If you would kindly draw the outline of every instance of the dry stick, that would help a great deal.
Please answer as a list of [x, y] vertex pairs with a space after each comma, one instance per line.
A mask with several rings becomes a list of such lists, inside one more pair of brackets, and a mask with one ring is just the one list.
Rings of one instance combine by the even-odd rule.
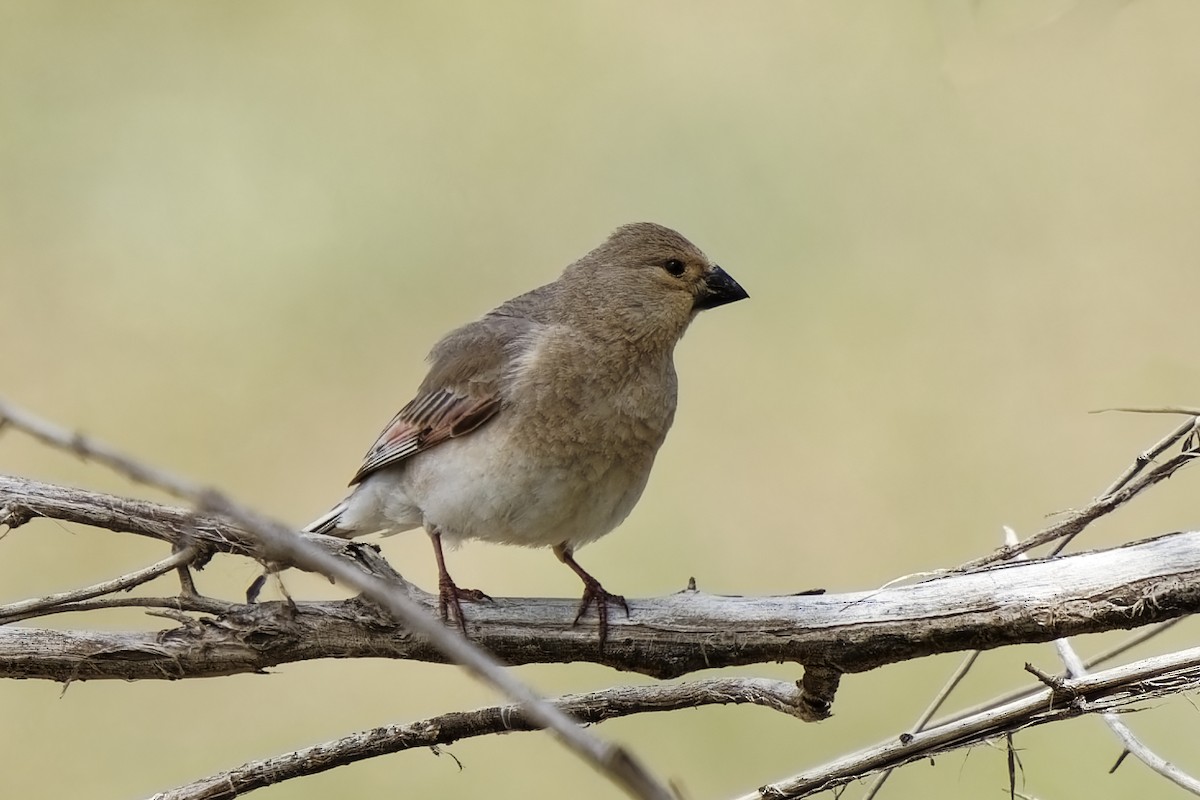
[[1099, 713], [1153, 697], [1193, 690], [1200, 686], [1200, 647], [1146, 659], [1077, 678], [1053, 679], [1054, 689], [1043, 688], [1027, 698], [985, 710], [971, 716], [900, 738], [891, 738], [877, 745], [768, 785], [737, 800], [792, 800], [835, 788], [880, 770], [979, 743], [1015, 730], [1076, 717], [1085, 713]]
[[[1196, 431], [1198, 421], [1197, 417], [1193, 416], [1150, 448], [1139, 455], [1125, 472], [1114, 481], [1100, 496], [1102, 498], [1110, 496], [1128, 484], [1161, 454], [1178, 441]], [[1060, 540], [1048, 555], [1055, 556], [1062, 552], [1078, 534], [1082, 530], [1071, 533]], [[1113, 410], [1132, 411], [1135, 409], [1114, 409]]]
[[[1195, 430], [1197, 426], [1197, 420], [1194, 416], [1137, 457], [1132, 465], [1098, 496], [1102, 500], [1110, 496], [1125, 486], [1156, 458], [1176, 442]], [[918, 719], [913, 727], [914, 731], [922, 731], [974, 665], [982, 651], [973, 651], [967, 655], [934, 699]], [[869, 786], [862, 800], [873, 800], [892, 773], [892, 769], [882, 772]], [[1092, 519], [1088, 520], [1065, 536], [1050, 553], [1051, 557], [1059, 554], [1083, 529]], [[1006, 527], [1006, 546], [1013, 549], [1016, 558], [1023, 559], [1027, 557], [1012, 529]]]
[[[1183, 621], [1186, 617], [1178, 617], [1142, 631], [1107, 650], [1101, 652], [1084, 661], [1085, 669], [1089, 670], [1120, 656], [1137, 646], [1163, 633], [1171, 627]], [[1033, 686], [1013, 690], [976, 705], [955, 712], [934, 722], [933, 727], [943, 726], [1012, 702], [1027, 699], [1040, 691], [1039, 687]], [[1069, 677], [1065, 672], [1054, 677], [1059, 680]]]
[[[1184, 772], [1149, 749], [1114, 712], [1105, 712], [1100, 716], [1122, 743], [1126, 754], [1132, 754], [1152, 770], [1194, 795], [1200, 795], [1200, 781]], [[1087, 671], [1079, 657], [1067, 639], [1060, 639], [1055, 642], [1058, 653], [1071, 677], [1078, 678], [1087, 675]]]
[[1200, 408], [1184, 406], [1163, 406], [1161, 407], [1117, 407], [1097, 410], [1091, 413], [1121, 412], [1126, 413], [1158, 414], [1179, 415], [1185, 415], [1195, 417], [1200, 417]]
[[[194, 509], [167, 505], [0, 474], [0, 524], [14, 529], [34, 518], [40, 517], [81, 524], [96, 528], [148, 537], [171, 544], [176, 549], [189, 544], [199, 548], [198, 562], [216, 553], [225, 553], [265, 561], [268, 556], [258, 539], [227, 520], [197, 514]], [[375, 555], [377, 548], [337, 537], [302, 531], [296, 534], [304, 540], [341, 558], [354, 561], [368, 570], [402, 584], [405, 580], [382, 559]], [[411, 592], [421, 591], [409, 585]]]
[[1175, 456], [1135, 479], [1114, 493], [1097, 499], [1084, 508], [1069, 514], [1061, 521], [1044, 529], [1015, 545], [1001, 547], [987, 555], [962, 564], [956, 571], [969, 571], [998, 562], [1011, 559], [1020, 553], [1062, 538], [1075, 536], [1092, 522], [1120, 507], [1148, 488], [1170, 477], [1177, 471], [1200, 455], [1200, 451], [1188, 450]]
[[67, 450], [85, 460], [94, 461], [137, 482], [161, 489], [180, 498], [195, 502], [205, 494], [206, 489], [202, 485], [162, 470], [144, 465], [107, 444], [54, 424], [11, 404], [0, 397], [0, 421], [9, 424], [53, 448]]
[[[1123, 487], [1158, 457], [1176, 442], [1196, 430], [1197, 418], [1193, 415], [1192, 418], [1181, 424], [1175, 429], [1138, 456], [1126, 471], [1119, 476], [1114, 482], [1101, 493], [1101, 497], [1112, 494]], [[1113, 409], [1117, 410], [1130, 410], [1128, 409]]]
[[[285, 780], [310, 775], [370, 758], [416, 748], [443, 745], [467, 738], [513, 731], [527, 731], [540, 729], [520, 707], [509, 705], [449, 713], [430, 719], [358, 732], [335, 740], [246, 764], [153, 796], [153, 800], [227, 800]], [[800, 707], [800, 692], [794, 683], [758, 678], [719, 678], [672, 685], [629, 686], [558, 698], [551, 701], [561, 710], [589, 724], [638, 713], [669, 711], [715, 704], [755, 704], [794, 715]]]
[[155, 486], [192, 502], [200, 508], [226, 516], [254, 534], [265, 545], [273, 562], [292, 564], [326, 575], [362, 593], [417, 633], [425, 637], [452, 660], [524, 707], [532, 721], [554, 732], [563, 744], [633, 796], [650, 800], [673, 800], [672, 792], [658, 780], [627, 750], [602, 740], [580, 727], [558, 708], [546, 702], [480, 648], [427, 613], [423, 607], [391, 585], [304, 542], [289, 528], [235, 505], [219, 493], [159, 469], [144, 465], [111, 447], [45, 421], [0, 399], [0, 419], [55, 447], [67, 449], [84, 458], [94, 460], [140, 482]]
[[[1101, 714], [1103, 720], [1123, 744], [1124, 750], [1120, 759], [1131, 753], [1152, 770], [1195, 795], [1200, 795], [1200, 782], [1160, 757], [1152, 751], [1134, 735], [1131, 729], [1112, 712]], [[1134, 464], [1107, 489], [1102, 496], [1109, 495], [1128, 483], [1141, 469], [1178, 440], [1196, 430], [1197, 418], [1193, 416], [1188, 422], [1182, 424], [1135, 460]], [[1087, 675], [1087, 669], [1067, 638], [1055, 640], [1055, 647], [1070, 677], [1078, 678]], [[1061, 540], [1050, 555], [1056, 555], [1066, 547], [1074, 536], [1072, 535]], [[1016, 540], [1015, 532], [1007, 528], [1008, 539]], [[1016, 558], [1027, 559], [1026, 554], [1020, 553]]]
[[[1039, 693], [1040, 688], [1035, 686], [1015, 690], [937, 720], [931, 727], [942, 727], [1017, 701], [1023, 701]], [[1185, 617], [1179, 617], [1132, 636], [1123, 642], [1088, 659], [1084, 664], [1085, 670], [1103, 664], [1156, 637], [1171, 627], [1183, 621]], [[956, 687], [981, 651], [975, 651], [967, 656], [914, 727], [916, 731], [924, 730], [929, 721], [929, 714], [938, 708], [951, 691]], [[863, 800], [869, 800], [876, 795], [895, 768], [889, 767], [880, 773], [863, 796]], [[1065, 673], [1055, 677], [1060, 680], [1069, 676]]]
[[[989, 649], [1002, 644], [1048, 640], [1080, 633], [1151, 624], [1200, 609], [1200, 531], [1169, 534], [1126, 546], [1047, 561], [1013, 564], [905, 587], [847, 595], [722, 598], [692, 591], [636, 601], [635, 615], [601, 658], [591, 635], [571, 625], [578, 601], [549, 598], [501, 598], [475, 609], [473, 638], [508, 663], [592, 661], [657, 677], [673, 677], [708, 667], [784, 660], [805, 664], [807, 672], [822, 666], [852, 673], [947, 650]], [[317, 656], [323, 648], [304, 645], [347, 637], [339, 652], [446, 661], [439, 651], [364, 600], [301, 603], [293, 614], [276, 603], [238, 607], [217, 627], [190, 628], [171, 638], [168, 656], [146, 632], [77, 632], [72, 645], [52, 632], [29, 628], [23, 641], [0, 628], [0, 647], [11, 660], [0, 668], [52, 680], [78, 679], [70, 664], [85, 668], [89, 679], [183, 678], [265, 668]], [[231, 521], [198, 515], [193, 526], [186, 510], [0, 475], [0, 522], [19, 526], [39, 516], [140, 533], [176, 543], [186, 535], [197, 547], [270, 559], [269, 554]], [[313, 534], [306, 538], [393, 584], [402, 581], [371, 547]], [[143, 650], [144, 658], [130, 659], [73, 649], [89, 641], [97, 648], [130, 647]], [[263, 633], [260, 646], [250, 647], [234, 631]], [[410, 585], [411, 596], [429, 608], [433, 598]], [[213, 637], [229, 648], [217, 656], [211, 649]], [[45, 653], [45, 661], [30, 658], [30, 647]], [[286, 636], [276, 635], [280, 625], [292, 631]]]
[[195, 554], [194, 548], [185, 547], [167, 558], [145, 568], [114, 579], [76, 590], [12, 603], [0, 607], [0, 625], [45, 613], [51, 613], [55, 606], [81, 601], [124, 590], [140, 585], [190, 562]]
[[[1151, 752], [1135, 738], [1130, 730], [1111, 713], [1105, 713], [1103, 718], [1126, 745], [1126, 751], [1133, 753], [1146, 764], [1175, 782], [1193, 780]], [[1131, 467], [1107, 488], [1101, 497], [1106, 497], [1128, 483], [1142, 468], [1175, 442], [1195, 428], [1196, 419], [1180, 427], [1139, 456]], [[967, 656], [913, 727], [914, 732], [924, 730], [932, 717], [973, 666], [982, 651], [974, 651]], [[1071, 646], [1068, 639], [1059, 639], [1055, 644], [1067, 668], [1069, 677], [1079, 677], [1086, 674], [1086, 668]], [[1161, 633], [1181, 617], [1125, 642], [1094, 662], [1098, 663], [1124, 652], [1135, 644], [1139, 644]], [[882, 771], [870, 785], [863, 796], [863, 800], [873, 800], [893, 771], [893, 767]], [[1032, 692], [1018, 692], [1013, 696], [991, 701], [978, 708], [984, 710], [1026, 696]], [[1020, 543], [1014, 530], [1005, 526], [1005, 545], [1015, 548]], [[1073, 535], [1061, 543], [1055, 550], [1056, 555], [1070, 540]], [[1014, 559], [1028, 560], [1027, 554], [1019, 551]], [[1130, 741], [1137, 747], [1129, 747]]]
[[[1131, 753], [1148, 767], [1191, 793], [1200, 795], [1200, 783], [1153, 752], [1134, 735], [1131, 729], [1112, 712], [1106, 712], [1100, 716], [1125, 747], [1121, 758]], [[1067, 638], [1055, 640], [1055, 646], [1069, 677], [1078, 678], [1087, 675], [1087, 669]], [[1176, 433], [1193, 429], [1195, 422], [1194, 418], [1186, 426], [1182, 426], [1166, 439], [1179, 438]], [[1017, 536], [1011, 528], [1006, 528], [1006, 538], [1009, 544], [1015, 543]], [[1123, 476], [1106, 493], [1110, 493], [1130, 478]], [[1017, 558], [1023, 560], [1029, 558], [1022, 552]], [[1068, 543], [1066, 538], [1056, 552]]]
[[[922, 713], [912, 727], [913, 731], [919, 732], [926, 729], [929, 722], [968, 673], [983, 652], [976, 649], [968, 654], [932, 701]], [[871, 783], [864, 794], [862, 800], [872, 800], [890, 777], [894, 769], [888, 768], [881, 772]]]
[[160, 597], [110, 597], [59, 604], [7, 616], [3, 621], [3, 624], [54, 614], [84, 612], [103, 609], [128, 608], [163, 609], [179, 612], [192, 612], [216, 615], [228, 614], [239, 608], [237, 604], [196, 595], [192, 597], [184, 596]]

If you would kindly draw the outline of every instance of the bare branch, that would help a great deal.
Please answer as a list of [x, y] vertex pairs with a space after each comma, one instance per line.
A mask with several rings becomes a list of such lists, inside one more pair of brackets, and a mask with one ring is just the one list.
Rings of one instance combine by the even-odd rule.
[[[954, 573], [928, 582], [862, 593], [774, 597], [718, 597], [691, 591], [661, 598], [631, 601], [631, 618], [614, 619], [608, 647], [600, 654], [592, 630], [572, 625], [578, 602], [572, 599], [502, 599], [475, 605], [469, 619], [472, 638], [510, 664], [591, 661], [664, 678], [710, 667], [786, 661], [843, 672], [865, 671], [887, 663], [938, 653], [1053, 640], [1062, 636], [1152, 624], [1196, 611], [1200, 604], [1200, 533], [1178, 533], [1110, 550], [998, 566], [972, 573]], [[157, 634], [0, 629], [0, 676], [40, 677], [56, 680], [206, 676], [260, 670], [299, 659], [364, 655], [444, 661], [447, 657], [407, 626], [396, 623], [367, 602], [350, 600], [330, 603], [235, 605], [214, 619]], [[0, 507], [67, 517], [93, 517], [92, 509], [121, 506], [119, 498], [23, 480], [0, 478]], [[347, 568], [354, 571], [361, 558], [376, 558], [375, 574], [383, 574], [387, 564], [370, 548], [360, 548]], [[141, 503], [136, 510], [158, 520], [175, 511]], [[432, 609], [435, 598], [410, 585], [408, 597]], [[207, 532], [212, 542], [234, 538], [217, 520]], [[319, 641], [328, 651], [312, 648]]]
[[[560, 742], [634, 797], [649, 800], [672, 800], [672, 793], [627, 750], [599, 739], [541, 698], [480, 647], [438, 621], [420, 603], [409, 597], [404, 587], [382, 579], [307, 542], [288, 527], [236, 505], [215, 490], [208, 490], [161, 470], [147, 467], [112, 448], [51, 424], [0, 400], [0, 418], [48, 443], [104, 464], [142, 482], [153, 485], [192, 501], [197, 507], [238, 523], [261, 544], [270, 563], [299, 566], [337, 580], [362, 593], [451, 660], [523, 706], [535, 721], [553, 731]], [[196, 525], [189, 519], [189, 529]]]
[[41, 418], [0, 398], [0, 428], [11, 426], [54, 448], [66, 450], [83, 459], [96, 462], [136, 482], [159, 488], [181, 499], [195, 500], [205, 492], [205, 487], [174, 474], [145, 465], [104, 443], [93, 439], [81, 433], [64, 428]]
[[[370, 547], [312, 534], [303, 537], [216, 494], [138, 463], [111, 448], [10, 409], [0, 400], [0, 421], [187, 498], [208, 514], [0, 476], [0, 524], [15, 528], [40, 515], [149, 536], [187, 549], [146, 569], [81, 590], [0, 607], [0, 624], [41, 615], [130, 606], [162, 609], [180, 626], [162, 631], [100, 633], [0, 627], [0, 677], [32, 677], [65, 681], [102, 678], [181, 678], [249, 672], [308, 658], [381, 656], [461, 663], [523, 704], [446, 715], [421, 723], [362, 734], [238, 768], [159, 796], [163, 797], [223, 797], [387, 752], [502, 731], [551, 727], [563, 742], [636, 797], [666, 799], [670, 793], [624, 751], [585, 734], [563, 713], [578, 698], [563, 698], [551, 704], [536, 697], [472, 644], [430, 617], [433, 597], [407, 583]], [[587, 660], [667, 678], [701, 668], [789, 660], [805, 665], [804, 680], [749, 699], [728, 700], [733, 689], [706, 693], [715, 684], [611, 689], [588, 696], [607, 711], [586, 720], [716, 702], [759, 702], [809, 721], [826, 717], [841, 674], [940, 652], [984, 649], [1171, 620], [1200, 608], [1200, 532], [1177, 533], [1099, 552], [980, 568], [1051, 541], [1067, 542], [1091, 523], [1169, 476], [1197, 456], [1194, 418], [1149, 449], [1112, 487], [1113, 492], [1028, 539], [925, 583], [847, 595], [719, 598], [694, 591], [631, 603], [632, 618], [615, 620], [607, 649], [600, 654], [591, 631], [573, 626], [575, 600], [503, 599], [477, 606], [470, 618], [473, 640], [487, 646], [510, 664]], [[942, 751], [968, 746], [1030, 726], [1200, 686], [1200, 649], [1091, 675], [1043, 676], [1049, 688], [1027, 689], [1027, 696], [930, 728], [763, 789], [753, 797], [799, 797]], [[342, 602], [245, 605], [192, 596], [186, 588], [180, 598], [101, 597], [194, 562], [199, 568], [216, 551], [324, 573], [363, 594]], [[1193, 780], [1148, 752], [1124, 729], [1130, 749], [1183, 785]], [[1151, 462], [1183, 438], [1183, 451], [1156, 466]], [[681, 700], [688, 686], [708, 687]], [[192, 619], [182, 611], [212, 615]], [[1087, 682], [1107, 675], [1108, 684]]]
[[[1084, 662], [1085, 669], [1089, 669], [1109, 662], [1132, 649], [1158, 636], [1184, 620], [1187, 617], [1179, 617], [1145, 629], [1129, 637], [1120, 643], [1091, 657]], [[1003, 694], [987, 701], [950, 714], [936, 721], [935, 725], [944, 725], [1014, 701], [1026, 699], [1038, 691], [1038, 687], [1023, 687]], [[1065, 672], [1055, 676], [1059, 679], [1069, 677]]]
[[[1130, 728], [1113, 712], [1106, 712], [1101, 715], [1106, 725], [1113, 731], [1124, 747], [1124, 754], [1132, 754], [1152, 770], [1193, 795], [1200, 795], [1200, 781], [1184, 772], [1155, 753], [1137, 738]], [[1086, 676], [1087, 672], [1081, 660], [1066, 639], [1056, 641], [1056, 648], [1069, 674], [1076, 678]]]
[[[1101, 493], [1101, 497], [1108, 497], [1125, 487], [1158, 457], [1180, 440], [1185, 441], [1182, 449], [1185, 453], [1195, 448], [1189, 446], [1187, 437], [1193, 436], [1197, 429], [1198, 418], [1194, 415], [1138, 456], [1126, 471]], [[1082, 528], [1058, 540], [1050, 555], [1056, 555], [1062, 552], [1082, 530]], [[1131, 411], [1134, 409], [1119, 409], [1125, 411]]]
[[53, 614], [86, 612], [100, 609], [127, 608], [160, 609], [178, 613], [187, 612], [207, 613], [216, 615], [229, 613], [240, 606], [238, 604], [196, 595], [181, 595], [169, 597], [120, 596], [72, 602], [34, 610], [11, 616], [4, 621], [5, 624]]
[[1006, 545], [985, 556], [967, 562], [959, 567], [960, 570], [969, 570], [1011, 559], [1018, 554], [1050, 542], [1073, 538], [1094, 521], [1114, 511], [1147, 489], [1166, 479], [1200, 455], [1200, 451], [1189, 449], [1174, 456], [1135, 478], [1113, 493], [1097, 499], [1084, 508], [1065, 515], [1063, 519], [1031, 536], [1017, 545]]
[[1042, 688], [1030, 697], [984, 711], [970, 717], [883, 742], [878, 745], [766, 786], [737, 800], [792, 800], [832, 789], [875, 772], [946, 752], [983, 743], [987, 740], [1031, 726], [1070, 719], [1086, 713], [1103, 713], [1146, 699], [1200, 688], [1200, 647], [1180, 652], [1151, 658], [1081, 677], [1060, 680], [1055, 689]]
[[[966, 655], [944, 685], [910, 728], [908, 732], [919, 732], [925, 730], [934, 716], [973, 667], [982, 653], [980, 650], [973, 650]], [[876, 796], [890, 777], [895, 768], [889, 767], [878, 773], [863, 795], [862, 800], [871, 800]]]
[[[167, 542], [179, 549], [191, 543], [209, 555], [217, 552], [245, 556], [261, 561], [270, 560], [267, 550], [253, 533], [227, 519], [197, 513], [191, 509], [164, 505], [148, 501], [73, 489], [15, 476], [0, 475], [0, 526], [16, 528], [36, 517], [45, 517], [114, 531], [131, 533]], [[389, 566], [378, 572], [379, 562], [372, 564], [368, 553], [377, 550], [369, 545], [320, 534], [299, 531], [296, 536], [336, 557], [359, 565], [368, 571], [393, 580], [402, 580]]]
[[1190, 419], [1186, 420], [1157, 442], [1138, 455], [1131, 465], [1101, 493], [1101, 497], [1107, 496], [1124, 487], [1158, 457], [1177, 442], [1183, 439], [1196, 430], [1198, 419], [1193, 415]]
[[146, 568], [106, 581], [88, 587], [35, 599], [26, 600], [0, 606], [0, 625], [37, 615], [41, 612], [48, 612], [57, 607], [136, 587], [188, 563], [195, 557], [195, 550], [189, 547], [179, 551], [164, 559]]
[[[267, 759], [250, 762], [239, 767], [153, 796], [152, 800], [231, 800], [252, 790], [370, 758], [416, 748], [448, 744], [461, 739], [499, 733], [540, 729], [519, 706], [507, 705], [451, 713], [414, 723], [376, 728]], [[592, 724], [627, 715], [692, 708], [716, 704], [752, 704], [803, 717], [806, 711], [796, 684], [759, 678], [721, 678], [673, 685], [627, 686], [579, 695], [569, 695], [549, 701], [574, 718]]]

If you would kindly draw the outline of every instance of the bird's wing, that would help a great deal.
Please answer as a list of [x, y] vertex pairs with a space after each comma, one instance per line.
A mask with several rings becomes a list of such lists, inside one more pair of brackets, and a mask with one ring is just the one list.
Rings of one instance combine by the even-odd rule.
[[525, 316], [512, 316], [494, 312], [482, 319], [457, 329], [436, 345], [430, 355], [431, 367], [415, 398], [399, 411], [369, 450], [350, 485], [356, 485], [376, 471], [403, 461], [444, 441], [467, 434], [489, 421], [500, 411], [503, 403], [503, 385], [512, 362], [535, 337], [541, 324]]
[[358, 484], [371, 473], [404, 460], [441, 442], [473, 431], [497, 413], [502, 399], [496, 394], [475, 397], [443, 388], [419, 394], [396, 415], [369, 450], [350, 485]]

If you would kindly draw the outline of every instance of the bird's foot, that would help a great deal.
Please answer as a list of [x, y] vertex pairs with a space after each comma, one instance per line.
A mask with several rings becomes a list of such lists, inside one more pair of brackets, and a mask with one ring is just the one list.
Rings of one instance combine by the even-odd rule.
[[270, 572], [264, 571], [248, 586], [245, 592], [246, 604], [255, 604], [268, 579]]
[[628, 605], [624, 596], [609, 592], [595, 579], [588, 576], [584, 580], [584, 592], [573, 625], [577, 625], [591, 606], [595, 606], [598, 620], [599, 636], [599, 648], [602, 653], [607, 639], [610, 606], [619, 606], [628, 618], [630, 613]]
[[483, 602], [493, 600], [490, 596], [479, 590], [471, 589], [464, 589], [457, 586], [446, 573], [439, 580], [439, 612], [443, 621], [449, 624], [452, 613], [462, 633], [466, 635], [465, 617], [461, 605], [461, 600], [466, 600], [474, 602]]

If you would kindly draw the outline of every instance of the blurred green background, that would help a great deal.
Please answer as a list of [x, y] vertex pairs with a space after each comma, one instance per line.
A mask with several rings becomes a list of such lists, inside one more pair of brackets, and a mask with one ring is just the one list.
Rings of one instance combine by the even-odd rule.
[[[441, 333], [546, 280], [624, 221], [652, 220], [679, 228], [739, 279], [753, 299], [702, 316], [678, 349], [681, 409], [641, 505], [616, 533], [581, 553], [581, 562], [614, 590], [636, 598], [677, 591], [694, 575], [702, 589], [725, 594], [867, 589], [908, 573], [955, 565], [999, 545], [1003, 523], [1032, 534], [1050, 513], [1087, 502], [1175, 420], [1085, 413], [1101, 406], [1198, 402], [1193, 316], [1200, 287], [1200, 5], [1192, 2], [717, 2], [499, 3], [0, 2], [0, 394], [300, 525], [336, 502], [366, 447], [423, 376], [423, 356]], [[0, 792], [9, 797], [139, 797], [243, 762], [370, 727], [493, 702], [494, 696], [451, 667], [367, 660], [286, 665], [271, 674], [179, 683], [0, 683]], [[831, 721], [809, 726], [759, 708], [715, 708], [607, 722], [597, 731], [627, 744], [694, 798], [725, 798], [905, 730], [959, 659], [950, 655], [846, 678]], [[384, 795], [617, 798], [619, 792], [539, 733], [460, 742], [449, 759], [418, 750], [260, 791], [262, 799]], [[70, 589], [148, 564], [166, 552], [152, 541], [39, 521], [0, 540], [0, 603]], [[1120, 750], [1097, 719], [1019, 733], [1025, 792], [1038, 797], [1173, 796], [1174, 790], [1132, 761], [1106, 775]], [[449, 557], [459, 582], [498, 595], [577, 595], [578, 583], [550, 554], [472, 543]], [[1004, 749], [978, 748], [897, 772], [884, 797], [1000, 796], [1007, 784]], [[1078, 546], [1100, 546], [1198, 524], [1192, 475], [1186, 473], [1087, 534]], [[129, 494], [157, 496], [8, 432], [0, 438], [0, 470]], [[1198, 717], [1184, 699], [1171, 699], [1131, 721], [1163, 755], [1195, 770]], [[1055, 670], [1054, 651], [1043, 645], [989, 654], [955, 699], [958, 706], [1026, 682], [1024, 660]], [[587, 664], [516, 670], [549, 695], [644, 680]], [[427, 587], [435, 574], [426, 538], [416, 533], [385, 541], [385, 555]], [[202, 591], [235, 598], [257, 572], [249, 562], [220, 558], [197, 577]], [[161, 628], [164, 620], [118, 612], [37, 624]], [[295, 597], [341, 596], [336, 586], [289, 574]], [[1140, 653], [1184, 647], [1196, 633], [1188, 623]], [[762, 665], [742, 673], [797, 678], [793, 665]], [[1115, 640], [1095, 636], [1078, 643], [1085, 655]]]

